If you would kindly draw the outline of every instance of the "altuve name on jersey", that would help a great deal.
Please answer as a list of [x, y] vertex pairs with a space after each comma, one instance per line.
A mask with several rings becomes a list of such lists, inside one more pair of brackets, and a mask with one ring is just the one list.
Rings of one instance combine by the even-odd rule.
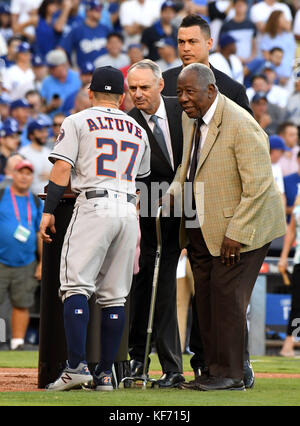
[[90, 133], [99, 130], [110, 130], [122, 132], [126, 131], [130, 134], [134, 135], [140, 139], [142, 139], [142, 132], [141, 128], [140, 128], [130, 121], [122, 119], [109, 117], [96, 117], [97, 122], [91, 118], [86, 119]]

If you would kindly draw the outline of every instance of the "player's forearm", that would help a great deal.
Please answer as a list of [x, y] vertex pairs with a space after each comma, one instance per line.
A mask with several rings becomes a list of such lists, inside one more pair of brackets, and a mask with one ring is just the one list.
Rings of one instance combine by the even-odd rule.
[[72, 166], [68, 163], [62, 160], [57, 160], [54, 165], [51, 171], [49, 180], [53, 182], [57, 185], [63, 186], [67, 186], [69, 182], [71, 169]]

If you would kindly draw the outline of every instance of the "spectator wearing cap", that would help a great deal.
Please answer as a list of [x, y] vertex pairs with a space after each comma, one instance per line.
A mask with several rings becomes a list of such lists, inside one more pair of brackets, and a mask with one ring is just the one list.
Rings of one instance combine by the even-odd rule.
[[[266, 66], [270, 68], [273, 66], [275, 70], [280, 66], [283, 58], [283, 52], [282, 48], [278, 47], [273, 47], [268, 53], [268, 61], [266, 58], [256, 57], [251, 61], [244, 65], [244, 84], [247, 88], [251, 87], [251, 81], [254, 76], [263, 73]], [[277, 75], [277, 70], [276, 73]]]
[[[33, 305], [35, 291], [41, 278], [41, 258], [42, 245], [39, 236], [39, 225], [42, 213], [42, 202], [29, 191], [33, 178], [33, 166], [29, 161], [21, 160], [15, 167], [12, 173], [12, 183], [5, 188], [0, 203], [0, 230], [1, 234], [0, 247], [0, 305], [8, 294], [13, 308], [11, 318], [12, 338], [10, 343], [12, 350], [22, 349], [29, 320], [29, 308]], [[36, 254], [38, 252], [38, 262]]]
[[16, 61], [17, 53], [17, 49], [20, 43], [21, 43], [21, 39], [18, 37], [14, 36], [7, 40], [7, 51], [6, 55], [1, 56], [1, 59], [3, 59], [5, 63], [6, 68], [11, 67], [9, 66], [15, 65]]
[[254, 94], [254, 95], [250, 103], [253, 113], [254, 117], [256, 120], [268, 135], [275, 134], [277, 127], [282, 121], [283, 117], [281, 109], [275, 105], [268, 102], [267, 96], [265, 92], [258, 92]]
[[45, 112], [50, 114], [51, 118], [57, 112], [62, 110], [62, 106], [67, 97], [81, 88], [81, 83], [78, 72], [69, 68], [68, 59], [66, 53], [60, 49], [55, 49], [47, 53], [46, 60], [49, 70], [49, 75], [43, 81], [41, 89], [41, 94], [45, 101]]
[[23, 145], [27, 143], [26, 139], [27, 133], [27, 124], [30, 117], [30, 106], [26, 99], [22, 99], [18, 99], [12, 102], [10, 106], [10, 117], [9, 117], [4, 121], [7, 122], [13, 122], [17, 123], [18, 129], [18, 131], [21, 135], [21, 145]]
[[57, 0], [43, 0], [38, 10], [38, 20], [37, 25], [35, 31], [36, 36], [35, 41], [35, 45], [36, 49], [44, 59], [48, 52], [56, 48], [57, 45], [60, 38], [61, 34], [56, 31], [54, 27], [53, 18], [55, 14], [59, 8]]
[[108, 53], [102, 55], [94, 61], [95, 67], [109, 66], [113, 66], [114, 68], [121, 69], [129, 64], [129, 59], [128, 55], [124, 51], [124, 37], [119, 33], [115, 32], [109, 34], [107, 38], [106, 48]]
[[284, 141], [280, 136], [275, 134], [269, 137], [270, 149], [270, 155], [273, 175], [276, 183], [281, 194], [282, 194], [284, 205], [286, 204], [286, 201], [284, 193], [284, 184], [282, 170], [280, 164], [280, 160], [285, 153], [290, 151], [290, 148], [287, 147]]
[[178, 58], [176, 44], [172, 38], [165, 38], [163, 39], [162, 39], [156, 43], [156, 47], [157, 47], [160, 59], [159, 60], [155, 61], [160, 68], [162, 72], [163, 72], [171, 68], [177, 67], [182, 65], [182, 61]]
[[12, 184], [12, 177], [15, 166], [22, 160], [26, 160], [25, 159], [22, 155], [17, 152], [12, 152], [7, 159], [6, 164], [4, 170], [4, 174], [2, 179], [0, 183], [0, 191], [4, 188]]
[[230, 77], [235, 80], [242, 84], [244, 79], [243, 72], [243, 66], [241, 61], [236, 54], [236, 39], [227, 33], [223, 33], [220, 37], [219, 42], [219, 52], [212, 53], [209, 57], [209, 62], [216, 68], [221, 70]]
[[13, 38], [13, 32], [12, 28], [11, 19], [10, 7], [7, 3], [2, 3], [0, 6], [0, 33], [6, 41], [7, 42], [12, 36]]
[[48, 75], [48, 68], [46, 62], [40, 55], [36, 54], [35, 54], [32, 59], [32, 69], [34, 73], [35, 77], [34, 84], [36, 90], [40, 91], [42, 86], [43, 81]]
[[142, 35], [144, 29], [150, 27], [159, 19], [161, 11], [161, 0], [126, 0], [120, 4], [120, 8], [119, 17], [121, 26], [123, 29], [125, 37], [125, 45], [128, 46], [131, 44], [140, 43]]
[[71, 62], [72, 53], [75, 52], [77, 66], [81, 67], [85, 62], [94, 62], [99, 56], [105, 53], [106, 39], [110, 31], [107, 27], [100, 23], [99, 23], [101, 16], [102, 5], [100, 0], [87, 0], [86, 5], [86, 17], [83, 23], [78, 25], [72, 29], [67, 35], [63, 36], [59, 43], [60, 47], [65, 50]]
[[297, 172], [299, 167], [298, 164], [297, 156], [300, 150], [299, 143], [299, 135], [297, 126], [293, 122], [285, 121], [279, 125], [277, 130], [277, 134], [283, 139], [285, 144], [289, 149], [289, 151], [285, 152], [279, 162], [282, 170], [283, 176], [286, 176], [293, 173]]
[[16, 60], [16, 64], [10, 67], [4, 71], [3, 76], [3, 87], [13, 101], [18, 99], [24, 97], [26, 92], [34, 88], [34, 83], [35, 77], [31, 65], [31, 48], [29, 43], [25, 42], [21, 42], [17, 48]]
[[48, 161], [48, 157], [51, 151], [46, 146], [48, 139], [48, 128], [46, 124], [42, 121], [38, 120], [34, 120], [29, 123], [27, 128], [28, 138], [30, 142], [29, 144], [19, 150], [19, 152], [33, 164], [34, 168], [34, 177], [31, 188], [32, 192], [37, 195], [44, 192], [44, 188], [47, 184], [49, 179], [50, 173], [52, 166], [50, 162]]
[[161, 5], [160, 19], [155, 22], [151, 27], [145, 29], [142, 34], [141, 42], [148, 50], [147, 58], [156, 61], [160, 59], [160, 57], [156, 43], [160, 40], [164, 38], [169, 38], [173, 39], [175, 47], [177, 44], [177, 27], [172, 23], [176, 15], [177, 11], [176, 4], [171, 0], [167, 0]]
[[236, 41], [236, 53], [244, 65], [253, 60], [256, 56], [256, 35], [257, 31], [255, 26], [253, 22], [248, 18], [248, 0], [234, 0], [233, 2], [234, 14], [233, 18], [225, 21], [222, 26], [220, 30], [220, 36], [224, 33], [230, 34]]
[[18, 130], [17, 126], [9, 125], [7, 122], [0, 131], [0, 175], [4, 175], [4, 172], [8, 157], [9, 157], [12, 152], [16, 152], [18, 150], [20, 141], [20, 135], [18, 134]]

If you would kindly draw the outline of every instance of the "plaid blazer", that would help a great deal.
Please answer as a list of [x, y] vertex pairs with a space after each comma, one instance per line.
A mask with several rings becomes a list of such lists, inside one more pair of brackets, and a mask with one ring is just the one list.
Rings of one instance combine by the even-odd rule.
[[[242, 244], [241, 252], [257, 249], [286, 233], [286, 221], [282, 198], [273, 177], [270, 158], [268, 137], [251, 115], [235, 103], [220, 93], [217, 107], [209, 126], [209, 130], [200, 155], [193, 187], [195, 198], [197, 213], [205, 242], [212, 256], [220, 256], [220, 249], [225, 235]], [[173, 193], [178, 203], [183, 205], [186, 189], [185, 184], [189, 167], [195, 127], [195, 121], [183, 113], [182, 117], [184, 142], [182, 163], [168, 192]], [[188, 243], [186, 233], [187, 220], [182, 216], [180, 231], [180, 247], [185, 247]]]

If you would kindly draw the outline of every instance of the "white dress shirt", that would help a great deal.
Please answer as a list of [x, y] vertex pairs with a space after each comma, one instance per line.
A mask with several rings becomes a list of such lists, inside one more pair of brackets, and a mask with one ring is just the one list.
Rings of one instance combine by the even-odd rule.
[[160, 105], [159, 107], [155, 114], [149, 115], [143, 111], [141, 111], [141, 112], [145, 119], [148, 125], [152, 132], [153, 132], [155, 124], [154, 123], [151, 119], [152, 115], [156, 115], [158, 118], [158, 123], [164, 135], [164, 136], [166, 143], [169, 156], [173, 170], [174, 170], [174, 163], [173, 152], [172, 148], [170, 132], [168, 122], [167, 113], [166, 111], [164, 102], [162, 98], [161, 99]]

